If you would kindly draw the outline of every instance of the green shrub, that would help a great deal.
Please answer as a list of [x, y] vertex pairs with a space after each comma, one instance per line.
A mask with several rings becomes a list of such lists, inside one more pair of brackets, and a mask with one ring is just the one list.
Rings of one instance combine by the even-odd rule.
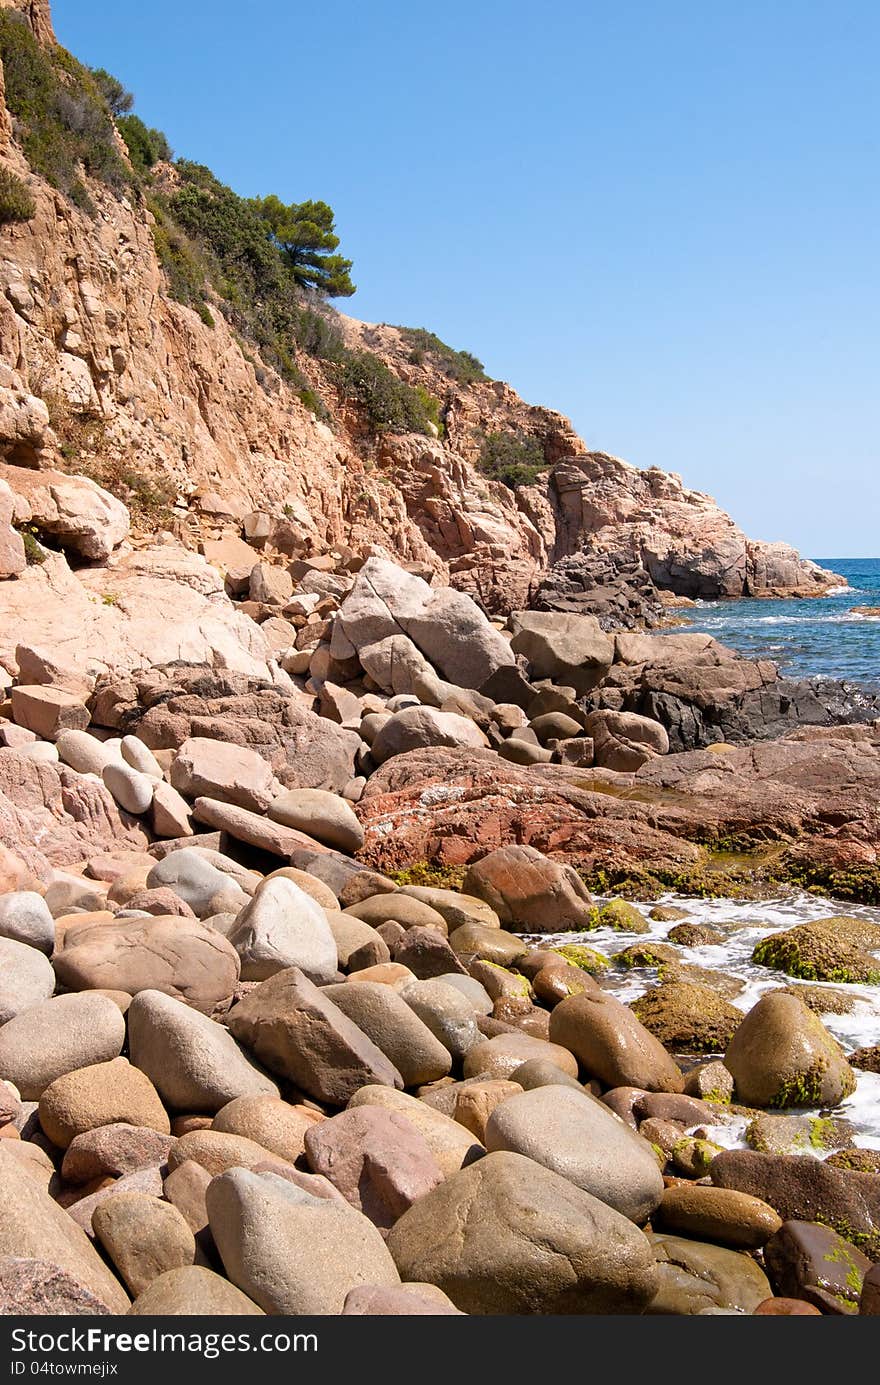
[[407, 432], [432, 433], [430, 424], [439, 422], [439, 402], [422, 390], [409, 386], [402, 381], [377, 357], [368, 352], [350, 352], [337, 368], [337, 380], [343, 397], [357, 404], [373, 431], [403, 433]]
[[29, 527], [23, 527], [19, 531], [24, 547], [27, 565], [42, 565], [47, 560], [48, 554], [41, 546], [33, 529]]
[[142, 175], [148, 174], [158, 161], [171, 161], [173, 152], [165, 135], [162, 131], [150, 128], [137, 116], [129, 114], [121, 117], [117, 121], [117, 127], [126, 144], [133, 167]]
[[127, 91], [119, 80], [103, 68], [93, 68], [91, 74], [106, 103], [112, 115], [115, 119], [131, 111], [134, 103], [134, 98], [131, 92]]
[[5, 9], [0, 12], [0, 58], [3, 64], [7, 105], [14, 118], [15, 131], [32, 168], [83, 209], [94, 210], [82, 177], [82, 172], [99, 179], [119, 193], [130, 180], [130, 174], [118, 150], [109, 106], [94, 75], [61, 47], [41, 48], [22, 15]]
[[0, 223], [5, 223], [30, 220], [36, 213], [36, 202], [26, 184], [10, 170], [0, 167]]
[[542, 473], [548, 469], [542, 443], [537, 439], [521, 432], [492, 432], [483, 437], [477, 465], [481, 472], [513, 489], [521, 485], [532, 485]]
[[435, 334], [423, 328], [400, 328], [404, 340], [411, 348], [410, 361], [414, 364], [421, 364], [427, 360], [449, 378], [459, 384], [468, 384], [489, 380], [482, 363], [470, 352], [456, 350], [445, 343]]

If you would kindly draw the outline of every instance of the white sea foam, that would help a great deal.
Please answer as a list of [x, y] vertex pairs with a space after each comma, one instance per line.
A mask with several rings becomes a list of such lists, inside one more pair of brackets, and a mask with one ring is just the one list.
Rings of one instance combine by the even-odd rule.
[[[861, 917], [880, 923], [880, 910], [801, 894], [772, 898], [765, 901], [691, 898], [667, 894], [654, 903], [672, 904], [687, 911], [687, 921], [707, 924], [726, 932], [732, 923], [736, 925], [722, 943], [681, 949], [682, 962], [721, 971], [746, 983], [742, 992], [730, 1002], [746, 1013], [766, 991], [782, 986], [825, 985], [832, 991], [844, 989], [858, 999], [850, 1014], [822, 1014], [822, 1021], [847, 1051], [880, 1043], [880, 986], [803, 983], [782, 973], [753, 963], [750, 957], [756, 943], [769, 934], [789, 928], [798, 923], [839, 914]], [[856, 1090], [834, 1113], [846, 1117], [856, 1129], [858, 1146], [880, 1149], [880, 1074], [856, 1071]], [[664, 940], [674, 923], [648, 919], [648, 932], [638, 934], [605, 928], [586, 932], [531, 938], [536, 945], [552, 946], [565, 942], [583, 942], [608, 956], [633, 944]], [[605, 985], [618, 999], [629, 1003], [658, 981], [655, 968], [610, 973]], [[741, 1146], [746, 1122], [735, 1122], [714, 1128], [711, 1137], [726, 1147]], [[646, 916], [653, 904], [637, 905]]]

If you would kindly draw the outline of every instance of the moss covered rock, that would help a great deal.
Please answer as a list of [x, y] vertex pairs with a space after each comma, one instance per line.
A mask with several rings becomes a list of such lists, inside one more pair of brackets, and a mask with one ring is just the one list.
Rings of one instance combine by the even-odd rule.
[[849, 1061], [851, 1066], [860, 1070], [875, 1073], [880, 1073], [880, 1045], [860, 1048], [849, 1055]]
[[757, 944], [751, 957], [754, 962], [806, 980], [870, 984], [880, 984], [880, 959], [872, 953], [880, 948], [880, 925], [842, 915], [798, 925], [791, 929], [770, 935]]
[[582, 944], [571, 943], [552, 949], [570, 965], [595, 975], [607, 970], [610, 964], [609, 959], [602, 954], [591, 948]]
[[656, 906], [650, 910], [648, 917], [652, 920], [660, 922], [674, 922], [688, 918], [687, 911], [674, 906]]
[[840, 1046], [817, 1017], [797, 997], [772, 991], [761, 998], [741, 1021], [726, 1050], [723, 1062], [733, 1076], [738, 1101], [760, 1108], [776, 1108], [821, 1106], [834, 1107], [855, 1089], [855, 1076]]
[[746, 1143], [753, 1149], [767, 1154], [782, 1155], [802, 1153], [819, 1154], [851, 1147], [855, 1131], [849, 1121], [841, 1118], [791, 1114], [779, 1115], [762, 1113], [751, 1122], [745, 1132]]
[[690, 922], [684, 922], [677, 925], [671, 929], [667, 935], [667, 940], [680, 946], [692, 947], [710, 944], [719, 944], [725, 942], [725, 934], [705, 924]]
[[612, 959], [615, 965], [628, 970], [651, 967], [660, 967], [665, 964], [678, 962], [680, 955], [675, 948], [661, 942], [650, 941], [632, 944], [614, 955]]
[[837, 1150], [827, 1158], [826, 1163], [835, 1168], [868, 1173], [880, 1173], [880, 1150], [859, 1148]]
[[802, 985], [782, 988], [782, 993], [792, 995], [801, 1000], [814, 1013], [819, 1015], [826, 1014], [841, 1015], [851, 1013], [858, 997], [852, 993], [826, 986], [804, 984]]
[[742, 1018], [742, 1014], [715, 991], [707, 987], [683, 982], [663, 982], [632, 1003], [631, 1008], [645, 1027], [669, 1049], [684, 1052], [721, 1052], [726, 1048]]
[[593, 928], [610, 927], [620, 931], [643, 933], [649, 931], [649, 924], [640, 910], [626, 900], [615, 898], [600, 907], [591, 910], [589, 926]]

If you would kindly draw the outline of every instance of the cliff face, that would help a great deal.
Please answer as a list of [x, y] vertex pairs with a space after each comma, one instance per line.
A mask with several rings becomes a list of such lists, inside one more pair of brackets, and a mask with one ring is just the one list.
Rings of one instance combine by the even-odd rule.
[[[97, 214], [84, 212], [30, 169], [16, 138], [15, 123], [0, 100], [0, 164], [23, 179], [35, 200], [33, 217], [0, 227], [0, 457], [13, 495], [22, 469], [49, 468], [93, 477], [108, 487], [163, 497], [162, 524], [195, 543], [207, 527], [237, 526], [246, 513], [259, 509], [287, 519], [299, 551], [312, 554], [338, 545], [383, 552], [433, 569], [437, 580], [469, 590], [496, 612], [525, 605], [550, 566], [583, 550], [642, 566], [657, 585], [684, 595], [735, 595], [772, 589], [821, 592], [829, 578], [783, 545], [753, 544], [707, 496], [686, 489], [679, 478], [654, 469], [643, 472], [586, 447], [562, 415], [526, 404], [501, 381], [456, 385], [430, 357], [417, 361], [400, 330], [339, 318], [347, 343], [374, 353], [401, 378], [440, 399], [444, 436], [369, 434], [320, 363], [304, 355], [296, 362], [328, 413], [323, 423], [273, 370], [261, 363], [226, 321], [220, 301], [211, 304], [214, 326], [172, 298], [154, 246], [152, 215], [135, 192], [120, 197], [93, 179], [87, 184]], [[539, 438], [549, 467], [535, 484], [512, 490], [478, 470], [479, 438], [495, 431]], [[0, 7], [21, 10], [41, 43], [55, 43], [47, 0], [0, 0]]]

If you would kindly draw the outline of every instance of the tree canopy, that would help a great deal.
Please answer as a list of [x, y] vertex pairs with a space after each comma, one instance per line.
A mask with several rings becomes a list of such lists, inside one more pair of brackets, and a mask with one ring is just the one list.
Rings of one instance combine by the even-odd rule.
[[281, 251], [297, 283], [330, 298], [351, 296], [356, 290], [350, 276], [352, 261], [333, 253], [339, 245], [339, 239], [335, 232], [333, 210], [323, 201], [284, 204], [275, 194], [253, 200], [252, 204], [262, 221], [266, 223], [272, 240]]
[[114, 118], [126, 114], [132, 110], [134, 103], [133, 94], [125, 88], [122, 82], [103, 68], [91, 69], [92, 75]]

